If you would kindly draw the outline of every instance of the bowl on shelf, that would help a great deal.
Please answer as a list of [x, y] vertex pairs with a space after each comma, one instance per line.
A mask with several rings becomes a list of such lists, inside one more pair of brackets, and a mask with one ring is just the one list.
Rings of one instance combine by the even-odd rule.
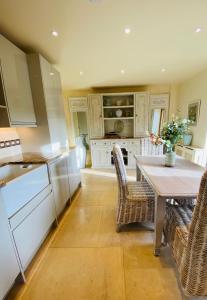
[[122, 104], [122, 100], [120, 99], [116, 101], [116, 104], [117, 106], [121, 106]]

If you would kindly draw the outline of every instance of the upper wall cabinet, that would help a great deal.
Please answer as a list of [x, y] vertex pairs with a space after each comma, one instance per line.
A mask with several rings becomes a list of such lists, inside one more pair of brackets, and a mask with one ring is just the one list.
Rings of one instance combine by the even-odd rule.
[[36, 119], [33, 104], [28, 71], [27, 60], [25, 53], [18, 48], [13, 44], [1, 35], [0, 36], [0, 67], [1, 71], [0, 78], [0, 127], [7, 127], [11, 126], [16, 127], [20, 126], [31, 127], [36, 126]]
[[149, 98], [147, 93], [136, 93], [135, 96], [135, 113], [134, 132], [134, 137], [140, 137], [144, 136], [148, 134], [149, 126], [148, 127], [149, 122], [148, 118], [149, 102]]
[[103, 129], [103, 125], [102, 106], [102, 95], [96, 94], [92, 95], [89, 95], [88, 99], [89, 109], [89, 122], [90, 126], [89, 127], [90, 133], [90, 137], [91, 139], [96, 138], [101, 138], [104, 136]]

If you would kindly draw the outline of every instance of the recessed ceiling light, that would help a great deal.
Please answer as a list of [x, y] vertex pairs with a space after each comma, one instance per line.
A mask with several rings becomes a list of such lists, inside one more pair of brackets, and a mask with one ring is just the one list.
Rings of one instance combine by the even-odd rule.
[[162, 73], [166, 72], [166, 70], [167, 69], [163, 68], [161, 70]]
[[50, 72], [50, 75], [53, 76], [54, 74], [54, 72]]
[[96, 4], [102, 2], [102, 0], [90, 0], [88, 1], [94, 4]]
[[83, 71], [81, 71], [79, 73], [81, 77], [83, 75]]
[[131, 31], [130, 27], [126, 27], [124, 30], [125, 34], [130, 34], [131, 32]]
[[203, 30], [203, 28], [201, 27], [197, 27], [195, 30], [196, 33], [202, 32]]
[[125, 70], [123, 68], [121, 71], [121, 74], [125, 74]]
[[56, 37], [59, 35], [57, 31], [53, 30], [52, 33], [53, 36]]

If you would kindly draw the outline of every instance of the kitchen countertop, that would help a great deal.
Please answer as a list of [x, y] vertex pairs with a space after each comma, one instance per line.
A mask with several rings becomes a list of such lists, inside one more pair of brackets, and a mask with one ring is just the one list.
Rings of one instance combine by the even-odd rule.
[[[20, 155], [9, 156], [2, 159], [0, 159], [0, 167], [2, 167], [10, 163], [21, 163], [42, 164], [46, 163], [49, 164], [53, 162], [62, 156], [63, 157], [70, 154], [69, 153], [75, 148], [71, 148], [67, 151], [65, 150], [61, 152], [51, 153], [44, 154], [36, 152], [30, 152], [19, 154]], [[6, 185], [6, 183], [4, 180], [0, 180], [0, 187], [2, 187]]]

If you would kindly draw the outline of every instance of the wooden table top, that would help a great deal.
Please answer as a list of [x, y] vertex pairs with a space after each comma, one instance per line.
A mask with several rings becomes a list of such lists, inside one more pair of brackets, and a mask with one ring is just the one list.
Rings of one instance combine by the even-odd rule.
[[176, 162], [175, 167], [168, 167], [164, 166], [165, 156], [135, 156], [139, 169], [148, 180], [153, 187], [158, 196], [169, 197], [196, 197], [198, 193], [200, 184], [201, 178], [205, 170], [205, 168], [193, 163], [178, 156], [176, 158]]

